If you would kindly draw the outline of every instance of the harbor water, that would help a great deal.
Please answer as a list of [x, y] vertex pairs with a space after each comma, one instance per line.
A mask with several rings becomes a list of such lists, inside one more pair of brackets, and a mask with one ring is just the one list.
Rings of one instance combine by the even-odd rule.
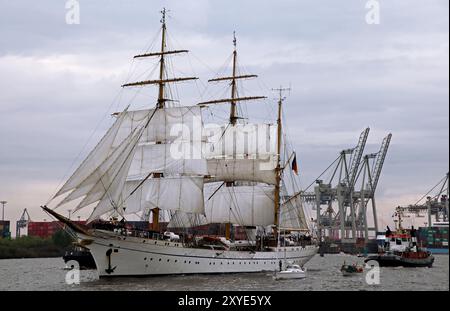
[[316, 290], [335, 291], [351, 290], [356, 291], [395, 291], [399, 290], [408, 291], [420, 290], [443, 291], [449, 291], [449, 255], [435, 255], [436, 259], [432, 268], [380, 268], [379, 279], [379, 284], [368, 284], [366, 273], [348, 277], [341, 276], [340, 268], [343, 263], [351, 264], [355, 263], [363, 264], [363, 258], [341, 254], [332, 254], [321, 257], [317, 255], [305, 265], [307, 269], [307, 279], [274, 281], [271, 272], [240, 274], [192, 275], [142, 277], [138, 278], [123, 278], [99, 279], [95, 270], [80, 270], [80, 284], [66, 284], [66, 272], [62, 258], [14, 259], [0, 260], [0, 290], [87, 290], [91, 291], [102, 290], [172, 290], [176, 291], [209, 290], [227, 291], [232, 290], [281, 290], [312, 291]]

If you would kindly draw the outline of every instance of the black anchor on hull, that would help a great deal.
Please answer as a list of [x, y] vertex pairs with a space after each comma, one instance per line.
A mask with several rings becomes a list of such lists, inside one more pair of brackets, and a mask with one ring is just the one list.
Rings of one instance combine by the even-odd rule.
[[106, 256], [108, 257], [108, 268], [104, 270], [109, 274], [111, 274], [115, 270], [117, 266], [111, 267], [111, 259], [112, 249], [108, 249], [106, 252]]

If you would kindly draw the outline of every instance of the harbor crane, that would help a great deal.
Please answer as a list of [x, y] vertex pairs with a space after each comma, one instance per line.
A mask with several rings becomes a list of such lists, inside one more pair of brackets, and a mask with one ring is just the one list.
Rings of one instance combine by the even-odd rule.
[[[337, 159], [315, 180], [314, 192], [307, 192], [308, 187], [300, 194], [303, 200], [307, 203], [313, 204], [316, 211], [316, 228], [319, 239], [326, 237], [346, 243], [356, 243], [357, 237], [363, 237], [367, 243], [369, 231], [378, 231], [377, 217], [375, 199], [375, 193], [390, 143], [392, 134], [387, 135], [383, 140], [379, 152], [363, 155], [370, 129], [366, 128], [361, 134], [357, 144], [354, 148], [342, 150]], [[367, 209], [370, 204], [372, 208], [374, 227], [369, 227], [367, 216]], [[327, 171], [331, 177], [325, 181], [321, 178]]]
[[[315, 181], [316, 185], [313, 192], [306, 192], [312, 184], [304, 191], [300, 194], [303, 200], [307, 203], [312, 203], [317, 214], [316, 219], [316, 229], [320, 238], [324, 235], [331, 237], [349, 237], [349, 232], [352, 231], [352, 237], [356, 237], [356, 222], [352, 219], [347, 217], [347, 214], [355, 215], [353, 197], [354, 187], [364, 150], [370, 130], [370, 128], [366, 128], [360, 135], [357, 145], [354, 148], [342, 150], [337, 158]], [[319, 179], [329, 171], [330, 176], [326, 181]]]
[[[364, 158], [363, 164], [358, 174], [358, 179], [362, 173], [361, 190], [354, 193], [354, 201], [358, 206], [358, 212], [356, 221], [360, 236], [364, 236], [366, 242], [369, 234], [368, 231], [371, 230], [378, 233], [378, 226], [375, 197], [375, 194], [389, 147], [392, 136], [392, 134], [388, 134], [383, 140], [380, 149], [377, 153], [369, 154], [365, 155]], [[371, 203], [373, 217], [374, 227], [370, 228], [368, 227], [367, 212], [368, 204]], [[373, 165], [371, 165], [371, 160], [373, 160]], [[364, 235], [362, 231], [362, 230], [364, 230]]]
[[415, 203], [405, 206], [398, 206], [396, 210], [400, 210], [405, 213], [410, 214], [414, 214], [418, 216], [425, 214], [427, 214], [428, 219], [427, 224], [430, 228], [433, 224], [432, 218], [434, 217], [435, 222], [449, 222], [449, 171], [447, 174], [433, 187]]
[[27, 227], [28, 223], [32, 220], [31, 219], [28, 212], [26, 208], [25, 208], [20, 218], [16, 223], [16, 238], [20, 237], [20, 230]]

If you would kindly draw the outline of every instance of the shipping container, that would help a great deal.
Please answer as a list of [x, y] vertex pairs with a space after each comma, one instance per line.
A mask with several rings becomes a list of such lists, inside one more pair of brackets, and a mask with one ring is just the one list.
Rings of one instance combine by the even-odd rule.
[[0, 221], [0, 238], [9, 238], [10, 236], [10, 221]]

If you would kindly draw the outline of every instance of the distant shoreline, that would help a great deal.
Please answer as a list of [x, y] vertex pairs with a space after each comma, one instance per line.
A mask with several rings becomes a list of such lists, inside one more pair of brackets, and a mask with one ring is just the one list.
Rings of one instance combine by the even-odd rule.
[[67, 249], [72, 243], [72, 239], [63, 231], [59, 231], [50, 238], [43, 238], [26, 236], [14, 239], [0, 239], [0, 259], [13, 259], [36, 258], [49, 258], [62, 257]]

